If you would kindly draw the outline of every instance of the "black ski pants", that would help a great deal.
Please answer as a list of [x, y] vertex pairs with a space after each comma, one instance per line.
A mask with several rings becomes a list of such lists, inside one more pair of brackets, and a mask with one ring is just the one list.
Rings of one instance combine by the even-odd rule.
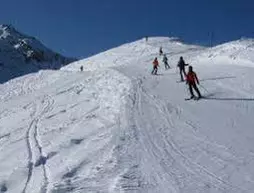
[[170, 67], [167, 61], [164, 62], [165, 66], [165, 69], [169, 69]]
[[184, 81], [183, 75], [183, 73], [185, 77], [186, 75], [185, 68], [179, 68], [180, 73], [181, 81]]
[[189, 85], [189, 90], [192, 98], [193, 97], [195, 96], [193, 92], [193, 88], [197, 93], [199, 98], [201, 97], [200, 91], [199, 90], [196, 84], [197, 83], [188, 83]]
[[153, 68], [153, 72], [152, 70], [151, 74], [155, 74], [156, 76], [158, 69], [157, 65], [156, 67], [155, 65]]

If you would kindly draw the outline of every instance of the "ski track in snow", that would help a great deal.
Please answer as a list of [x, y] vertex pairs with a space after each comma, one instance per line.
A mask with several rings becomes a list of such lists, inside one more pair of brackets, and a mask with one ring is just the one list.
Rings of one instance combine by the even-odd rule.
[[[156, 172], [166, 175], [168, 175], [164, 173], [167, 172], [170, 178], [169, 181], [174, 181], [179, 184], [177, 186], [179, 189], [172, 188], [176, 185], [172, 184], [171, 192], [176, 192], [181, 191], [181, 183], [178, 175], [172, 172], [172, 167], [177, 168], [179, 163], [184, 168], [188, 171], [194, 176], [200, 178], [195, 182], [198, 183], [206, 178], [208, 184], [209, 179], [213, 181], [212, 185], [219, 189], [223, 191], [232, 192], [245, 192], [242, 188], [234, 185], [220, 178], [220, 177], [213, 173], [203, 166], [193, 161], [184, 154], [174, 141], [173, 136], [170, 135], [170, 129], [175, 129], [171, 119], [170, 121], [171, 114], [167, 108], [164, 108], [168, 105], [149, 95], [142, 86], [142, 80], [138, 80], [137, 87], [134, 93], [136, 93], [133, 100], [134, 108], [134, 115], [135, 119], [133, 124], [135, 124], [134, 128], [138, 130], [135, 135], [142, 144], [140, 144], [146, 153], [152, 157], [147, 158], [150, 162], [160, 166]], [[152, 106], [150, 107], [157, 110], [155, 110], [158, 117], [164, 117], [165, 124], [160, 123], [157, 127], [150, 130], [145, 131], [141, 129], [142, 127], [148, 129], [152, 127], [146, 127], [146, 125], [152, 125], [152, 122], [146, 123], [149, 120], [144, 116], [150, 111], [143, 111], [148, 106]], [[131, 187], [132, 192], [133, 190], [141, 188], [141, 183], [135, 187], [127, 185], [122, 187], [125, 192], [128, 192]], [[164, 161], [166, 160], [175, 160], [169, 165]], [[203, 191], [208, 191], [210, 185], [207, 185]], [[217, 146], [210, 142], [210, 146], [211, 145], [216, 147]], [[163, 141], [158, 141], [155, 139], [163, 139]], [[144, 101], [148, 102], [144, 106]], [[198, 136], [193, 136], [195, 140]], [[209, 142], [205, 142], [204, 146]], [[153, 160], [156, 158], [158, 160]], [[154, 192], [150, 190], [149, 192]]]
[[[203, 172], [206, 176], [207, 175], [215, 180], [215, 185], [217, 181], [217, 183], [225, 185], [228, 189], [228, 187], [235, 191], [243, 191], [243, 189], [223, 180], [220, 177], [213, 173], [203, 166], [195, 162], [194, 162], [185, 155], [184, 154], [174, 141], [174, 140], [173, 136], [169, 135], [171, 133], [167, 131], [162, 131], [166, 134], [164, 137], [166, 136], [170, 139], [165, 139], [166, 143], [170, 146], [165, 148], [169, 151], [171, 146], [172, 150], [173, 153], [174, 151], [176, 158], [173, 160], [178, 160], [179, 163], [180, 159], [182, 163], [184, 163], [187, 168], [196, 173], [195, 175], [201, 175]], [[176, 129], [169, 118], [171, 115], [168, 110], [167, 108], [163, 108], [168, 105], [166, 104], [161, 103], [158, 99], [154, 101], [154, 98], [147, 94], [143, 88], [141, 93], [151, 101], [151, 104], [155, 104], [155, 108], [159, 111], [158, 115], [164, 118], [168, 125], [170, 125], [169, 129], [170, 127]], [[172, 153], [171, 154], [172, 157]]]
[[[31, 116], [32, 120], [27, 131], [26, 136], [26, 140], [28, 152], [28, 174], [26, 183], [22, 193], [26, 193], [27, 191], [27, 187], [33, 175], [33, 171], [34, 167], [36, 167], [41, 166], [43, 171], [44, 179], [44, 184], [42, 188], [41, 186], [41, 192], [39, 193], [47, 193], [47, 187], [49, 179], [47, 169], [45, 165], [46, 165], [46, 159], [47, 159], [45, 155], [43, 155], [43, 148], [41, 144], [40, 145], [39, 132], [39, 128], [38, 124], [42, 116], [50, 111], [54, 102], [54, 101], [50, 96], [46, 96], [40, 101], [44, 107], [38, 108], [38, 104], [34, 104], [35, 108], [35, 110]], [[35, 155], [35, 151], [39, 151], [39, 157]], [[33, 158], [37, 158], [36, 163], [33, 163]], [[41, 112], [38, 112], [38, 109], [42, 109]], [[36, 150], [32, 148], [37, 148]], [[34, 145], [31, 144], [36, 144]]]

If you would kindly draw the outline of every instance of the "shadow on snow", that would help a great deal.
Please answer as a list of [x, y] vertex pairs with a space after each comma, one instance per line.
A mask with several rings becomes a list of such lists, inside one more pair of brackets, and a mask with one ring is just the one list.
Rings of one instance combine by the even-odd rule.
[[200, 82], [208, 81], [213, 80], [218, 80], [229, 79], [233, 79], [237, 77], [235, 76], [227, 76], [223, 77], [217, 77], [211, 78], [201, 79]]
[[202, 99], [207, 100], [211, 100], [226, 101], [253, 101], [254, 103], [254, 98], [234, 98], [232, 97], [233, 98], [228, 97], [230, 98], [226, 98], [222, 97], [224, 98], [214, 97], [205, 97]]

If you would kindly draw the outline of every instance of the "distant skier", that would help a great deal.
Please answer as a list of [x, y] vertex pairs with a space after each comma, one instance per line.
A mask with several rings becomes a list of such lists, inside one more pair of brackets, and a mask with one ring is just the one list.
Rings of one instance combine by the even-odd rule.
[[148, 41], [148, 36], [145, 36], [145, 39], [147, 43]]
[[80, 70], [82, 73], [83, 69], [83, 66], [80, 66]]
[[186, 62], [184, 61], [182, 56], [181, 56], [177, 66], [178, 66], [180, 73], [181, 80], [183, 83], [184, 80], [183, 75], [183, 73], [185, 77], [186, 76], [185, 67], [185, 66], [189, 65], [184, 63]]
[[193, 71], [193, 67], [191, 66], [189, 66], [189, 70], [187, 75], [186, 76], [186, 84], [190, 85], [189, 86], [189, 90], [191, 95], [190, 99], [194, 98], [195, 96], [193, 92], [193, 89], [197, 92], [198, 96], [197, 100], [198, 99], [200, 99], [202, 97], [199, 90], [197, 86], [197, 83], [199, 86], [199, 81], [197, 76], [195, 72]]
[[163, 60], [165, 67], [166, 70], [170, 68], [170, 66], [168, 64], [168, 59], [165, 53], [163, 59]]
[[162, 46], [161, 48], [160, 46], [159, 53], [160, 56], [164, 54], [163, 53]]
[[158, 68], [159, 64], [157, 57], [156, 57], [153, 62], [153, 69], [151, 73], [151, 74], [156, 75], [157, 75]]

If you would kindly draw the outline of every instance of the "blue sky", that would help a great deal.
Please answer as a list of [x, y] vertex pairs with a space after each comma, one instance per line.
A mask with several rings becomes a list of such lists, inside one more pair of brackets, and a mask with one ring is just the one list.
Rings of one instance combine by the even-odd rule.
[[253, 9], [254, 5], [254, 0], [6, 0], [1, 3], [1, 10], [0, 23], [5, 24], [12, 24], [19, 30], [27, 34], [37, 37], [46, 45], [52, 49], [68, 56], [73, 56], [82, 58], [108, 49], [146, 36], [177, 36], [189, 43], [193, 43], [205, 45], [209, 43], [209, 33], [214, 31], [214, 38], [216, 43], [237, 39], [241, 37], [254, 37], [254, 13]]

